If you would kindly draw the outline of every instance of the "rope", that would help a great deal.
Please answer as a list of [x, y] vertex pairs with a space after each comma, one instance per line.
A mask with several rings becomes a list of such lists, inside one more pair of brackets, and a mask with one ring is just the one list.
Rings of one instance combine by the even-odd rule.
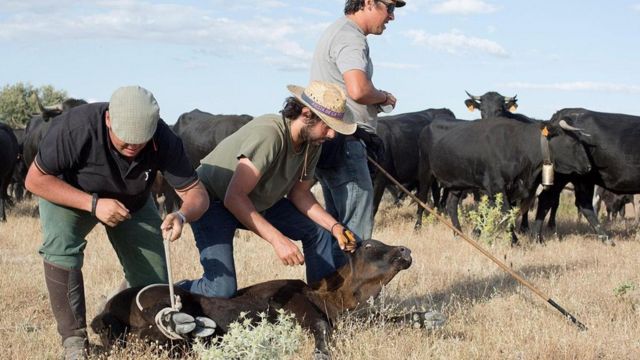
[[[171, 229], [168, 236], [163, 239], [164, 248], [166, 260], [168, 276], [168, 284], [170, 295], [170, 299], [171, 307], [167, 307], [160, 310], [155, 316], [154, 320], [157, 327], [162, 333], [165, 336], [171, 340], [186, 340], [185, 336], [176, 332], [171, 325], [171, 315], [180, 311], [182, 307], [182, 305], [180, 297], [175, 295], [173, 285], [170, 248], [169, 243], [173, 233], [173, 229]], [[143, 312], [143, 308], [140, 302], [140, 297], [143, 292], [153, 287], [162, 286], [166, 284], [152, 284], [145, 287], [138, 292], [136, 296], [136, 304], [139, 310]]]

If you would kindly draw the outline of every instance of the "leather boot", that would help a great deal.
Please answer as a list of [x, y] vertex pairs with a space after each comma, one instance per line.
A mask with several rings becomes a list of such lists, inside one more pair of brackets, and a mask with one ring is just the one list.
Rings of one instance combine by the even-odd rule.
[[86, 358], [88, 344], [86, 326], [86, 313], [83, 278], [81, 270], [66, 269], [45, 261], [44, 264], [44, 270], [45, 278], [52, 310], [57, 324], [57, 329], [62, 339], [66, 360]]

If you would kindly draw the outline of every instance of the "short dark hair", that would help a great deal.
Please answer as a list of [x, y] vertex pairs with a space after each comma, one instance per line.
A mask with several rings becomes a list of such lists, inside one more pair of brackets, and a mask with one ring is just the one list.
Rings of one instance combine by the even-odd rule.
[[[292, 120], [297, 118], [301, 115], [303, 107], [308, 107], [302, 103], [295, 97], [291, 96], [286, 98], [283, 105], [283, 109], [280, 111], [285, 118]], [[312, 111], [313, 117], [312, 115], [311, 121], [305, 122], [311, 125], [316, 123], [320, 118]]]
[[345, 0], [344, 14], [347, 15], [355, 13], [364, 8], [365, 2], [367, 0]]

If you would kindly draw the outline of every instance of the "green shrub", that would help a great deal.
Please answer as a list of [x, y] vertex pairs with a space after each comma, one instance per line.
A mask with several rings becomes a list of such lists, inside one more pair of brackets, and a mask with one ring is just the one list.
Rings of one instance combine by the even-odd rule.
[[207, 360], [238, 359], [257, 360], [284, 359], [296, 352], [303, 340], [303, 331], [295, 320], [293, 315], [285, 313], [282, 309], [278, 311], [276, 324], [268, 322], [266, 313], [259, 314], [261, 320], [255, 323], [243, 313], [238, 320], [230, 325], [227, 333], [208, 347], [197, 342], [193, 349], [200, 359]]
[[615, 296], [622, 296], [629, 292], [634, 290], [638, 287], [631, 281], [626, 281], [616, 286], [613, 290]]
[[514, 207], [508, 213], [504, 214], [502, 212], [503, 199], [502, 194], [496, 194], [493, 206], [486, 195], [482, 196], [481, 200], [477, 205], [476, 210], [469, 210], [466, 217], [473, 225], [475, 230], [480, 231], [480, 240], [489, 245], [493, 245], [495, 238], [510, 239], [510, 232], [515, 223], [519, 209]]

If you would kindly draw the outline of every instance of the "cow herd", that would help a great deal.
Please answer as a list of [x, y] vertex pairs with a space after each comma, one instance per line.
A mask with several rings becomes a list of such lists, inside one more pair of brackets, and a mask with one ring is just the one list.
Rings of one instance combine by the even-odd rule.
[[[447, 213], [459, 230], [458, 205], [467, 193], [488, 195], [490, 199], [499, 194], [503, 197], [503, 210], [508, 211], [514, 206], [519, 206], [522, 214], [521, 229], [528, 229], [528, 210], [537, 197], [538, 204], [533, 227], [533, 237], [542, 243], [542, 221], [550, 211], [549, 224], [553, 226], [561, 192], [569, 182], [575, 191], [575, 203], [601, 240], [614, 245], [599, 222], [594, 206], [594, 187], [599, 187], [595, 205], [604, 200], [607, 214], [618, 213], [629, 199], [629, 194], [640, 193], [640, 116], [598, 112], [580, 108], [563, 109], [556, 112], [550, 120], [539, 120], [513, 113], [517, 107], [517, 97], [505, 97], [496, 92], [489, 92], [481, 96], [470, 95], [465, 103], [470, 110], [480, 109], [481, 118], [474, 121], [460, 120], [448, 109], [431, 109], [379, 118], [377, 132], [384, 145], [384, 155], [379, 161], [381, 166], [400, 183], [411, 189], [416, 189], [418, 198], [423, 201], [430, 200], [438, 209]], [[70, 98], [60, 107], [41, 108], [42, 113], [32, 117], [24, 130], [13, 130], [0, 122], [0, 221], [6, 221], [5, 208], [11, 201], [7, 189], [10, 184], [12, 197], [19, 202], [24, 191], [22, 183], [28, 167], [37, 152], [38, 144], [54, 117], [69, 108], [86, 102]], [[220, 141], [253, 119], [248, 115], [215, 115], [196, 109], [181, 115], [172, 130], [182, 138], [186, 152], [195, 167]], [[384, 190], [390, 188], [391, 182], [384, 173], [374, 171], [374, 215], [377, 210]], [[164, 196], [164, 210], [170, 211], [176, 207], [178, 199], [167, 184], [158, 184], [155, 191]], [[552, 164], [555, 181], [540, 191], [543, 164]], [[418, 207], [415, 227], [420, 228], [422, 221], [422, 208]], [[512, 228], [512, 243], [518, 240]]]

